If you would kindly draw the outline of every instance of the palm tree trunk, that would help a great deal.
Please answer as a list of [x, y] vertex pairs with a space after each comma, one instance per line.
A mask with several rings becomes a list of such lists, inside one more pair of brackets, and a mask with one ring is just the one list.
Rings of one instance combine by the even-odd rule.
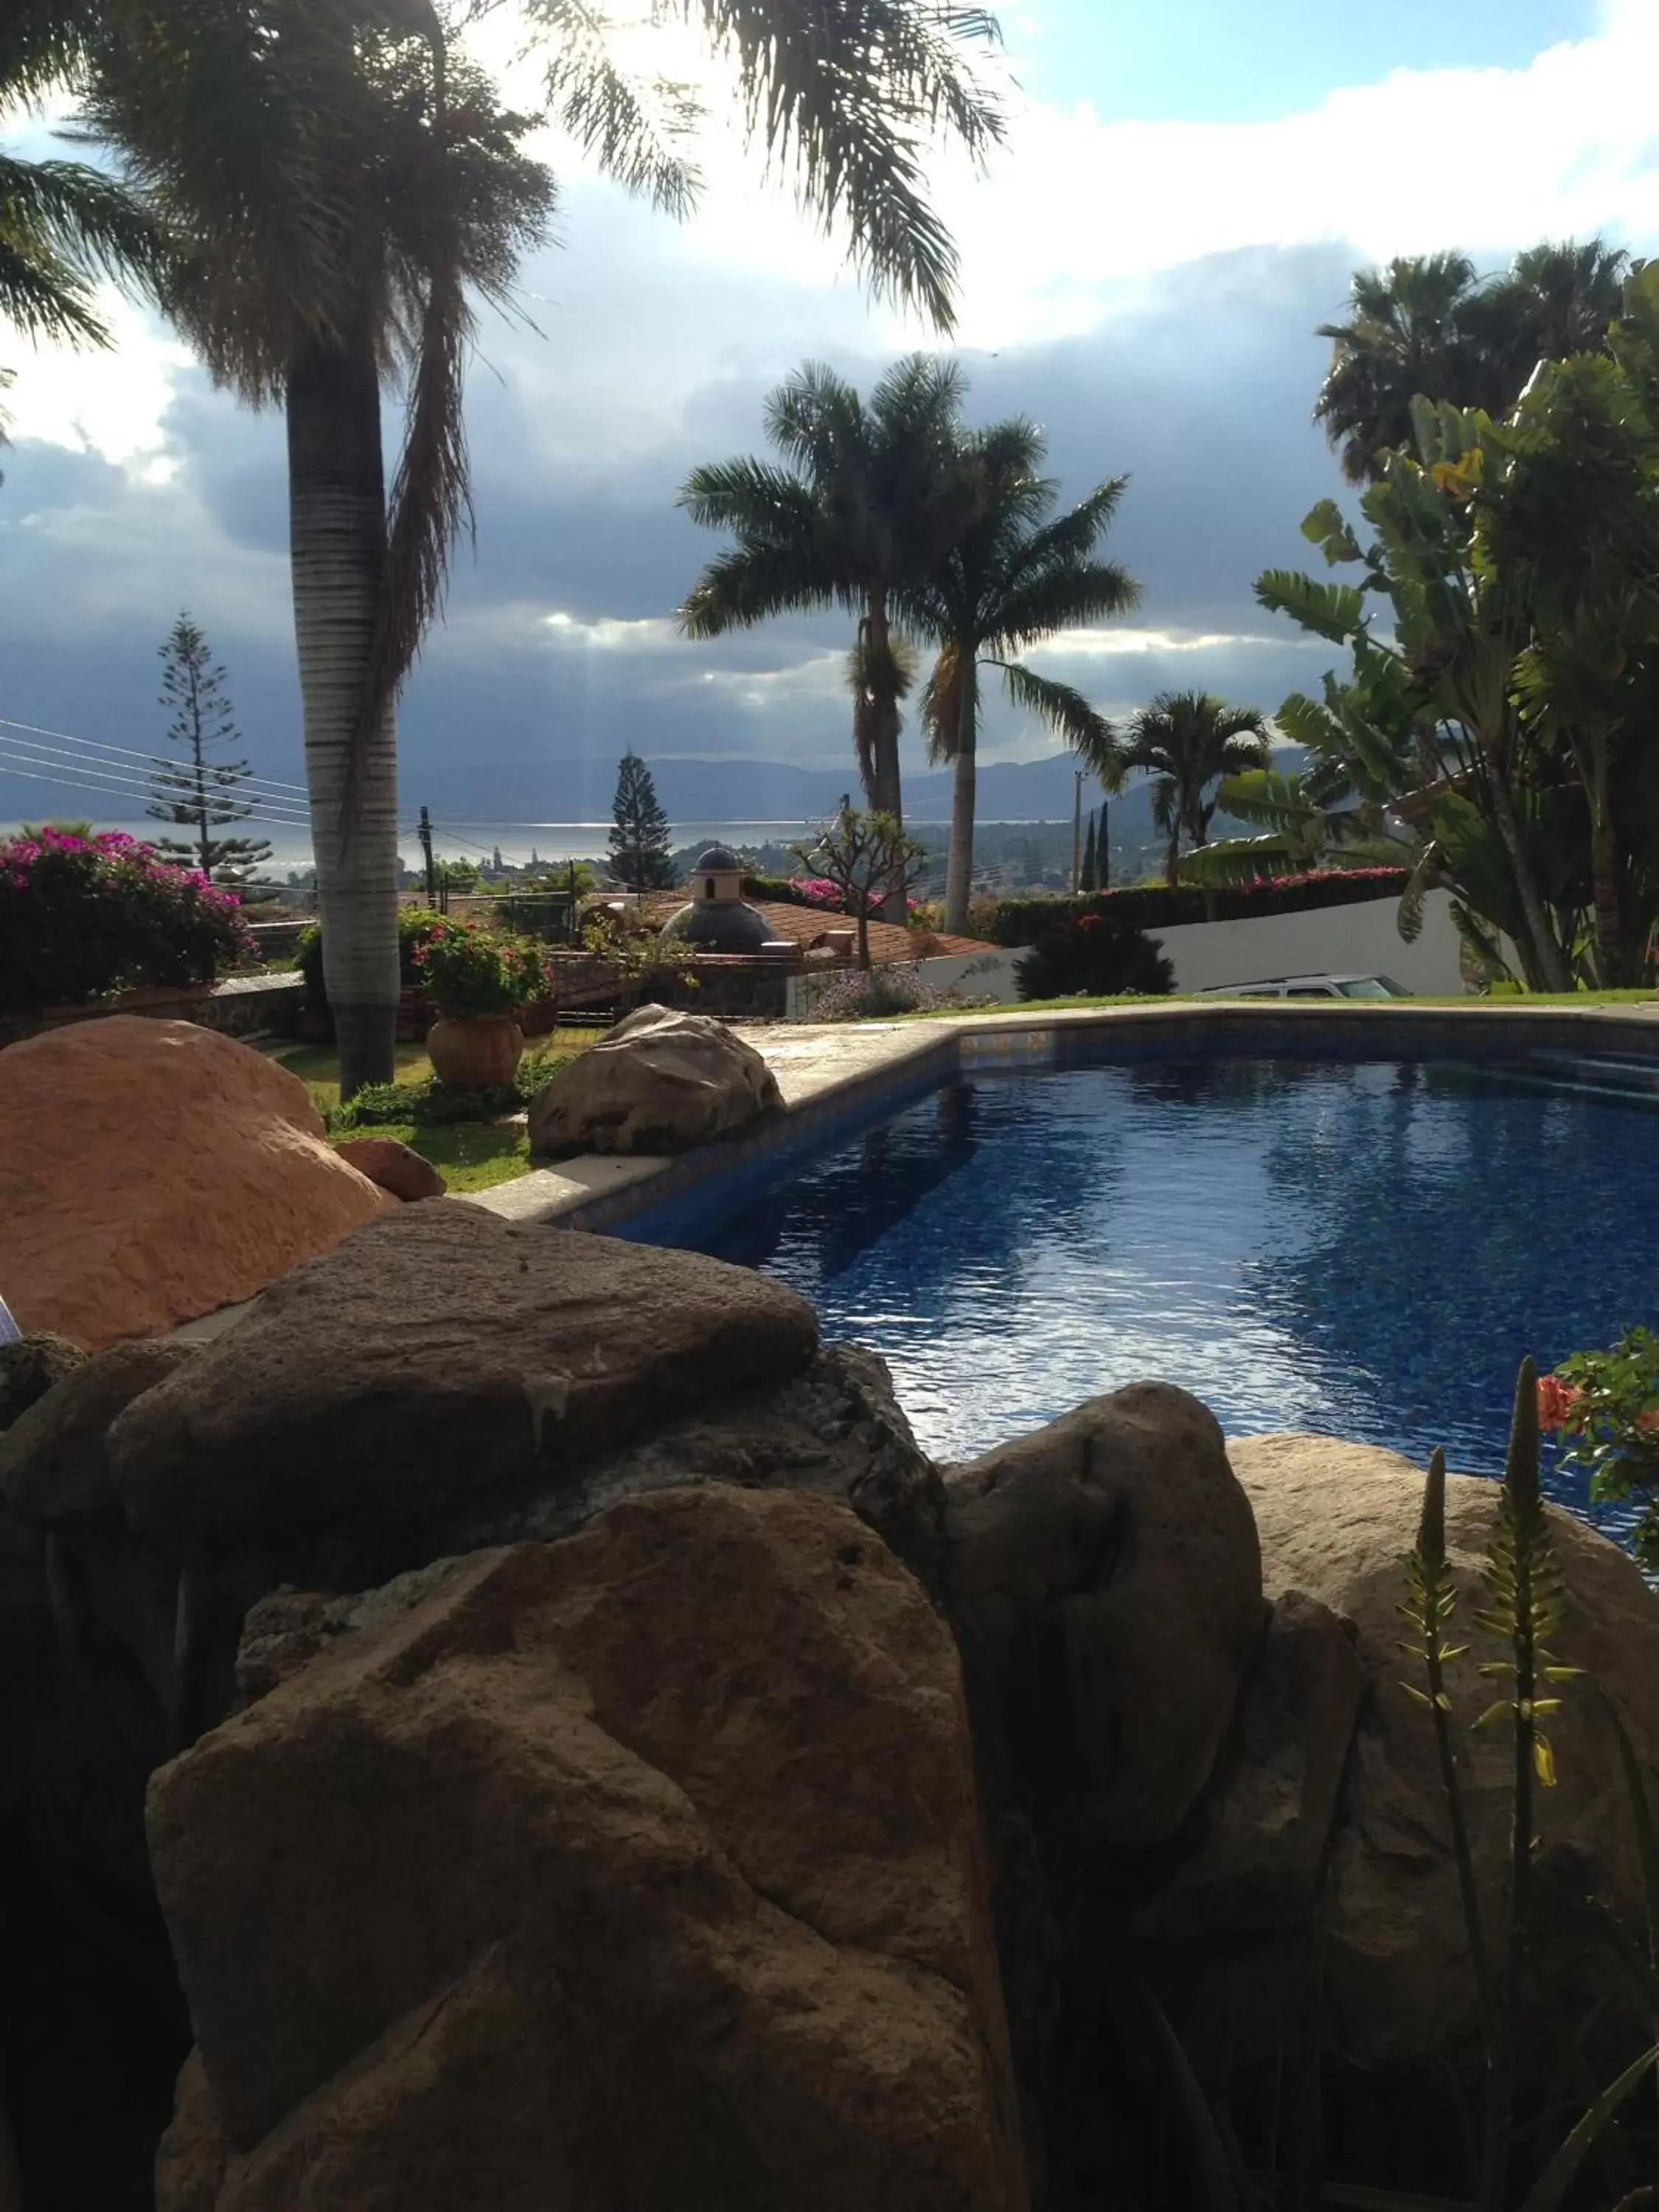
[[389, 704], [350, 775], [353, 740], [366, 695], [387, 544], [377, 367], [366, 333], [344, 346], [304, 345], [290, 366], [286, 399], [290, 499], [291, 565], [306, 762], [326, 988], [337, 1042], [342, 1097], [392, 1077], [398, 988], [396, 723]]
[[[868, 696], [866, 729], [868, 759], [860, 758], [867, 803], [872, 811], [890, 816], [902, 825], [902, 797], [899, 745], [901, 719], [897, 693], [897, 672], [893, 658], [886, 592], [875, 586], [868, 593], [864, 624], [865, 640], [864, 668]], [[902, 863], [884, 892], [880, 908], [881, 920], [902, 927], [908, 917]]]
[[976, 800], [977, 653], [965, 651], [963, 659], [944, 926], [946, 935], [966, 935], [972, 881], [974, 832]]
[[1524, 850], [1510, 793], [1501, 772], [1494, 768], [1486, 779], [1494, 818], [1511, 868], [1528, 933], [1532, 940], [1533, 963], [1547, 990], [1567, 993], [1573, 988], [1565, 958], [1546, 915], [1535, 878]]
[[1626, 959], [1620, 891], [1619, 852], [1613, 817], [1609, 750], [1605, 737], [1589, 739], [1591, 759], [1589, 782], [1592, 880], [1600, 983], [1604, 989], [1621, 988], [1626, 981]]

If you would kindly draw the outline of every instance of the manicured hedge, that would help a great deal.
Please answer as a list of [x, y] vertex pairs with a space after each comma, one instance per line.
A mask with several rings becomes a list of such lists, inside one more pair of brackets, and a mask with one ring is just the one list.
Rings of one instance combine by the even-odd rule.
[[969, 918], [975, 933], [1006, 948], [1031, 945], [1045, 933], [1089, 914], [1104, 916], [1127, 927], [1150, 930], [1213, 920], [1230, 921], [1297, 913], [1401, 895], [1408, 876], [1405, 868], [1376, 867], [1349, 870], [1322, 870], [1207, 894], [1197, 889], [1159, 885], [1129, 888], [1079, 897], [1036, 897], [1002, 900]]

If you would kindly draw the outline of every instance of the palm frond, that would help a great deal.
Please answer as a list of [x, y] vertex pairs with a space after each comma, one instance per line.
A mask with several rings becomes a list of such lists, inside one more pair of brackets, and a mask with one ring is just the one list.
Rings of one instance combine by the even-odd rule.
[[750, 457], [741, 457], [730, 461], [696, 467], [687, 478], [678, 502], [698, 526], [789, 544], [817, 532], [817, 511], [809, 486], [787, 471]]
[[788, 613], [809, 611], [829, 605], [836, 595], [810, 542], [794, 548], [741, 546], [720, 554], [708, 562], [679, 610], [679, 626], [690, 639], [707, 640]]
[[1009, 700], [1018, 709], [1037, 716], [1064, 738], [1068, 750], [1075, 752], [1109, 793], [1121, 789], [1124, 768], [1113, 726], [1074, 687], [1041, 676], [1024, 664], [994, 659], [988, 664], [1000, 668]]
[[929, 763], [935, 764], [954, 761], [959, 747], [963, 690], [970, 659], [957, 642], [947, 641], [941, 647], [936, 664], [925, 688], [921, 703], [921, 725]]
[[1272, 568], [1258, 577], [1255, 589], [1258, 602], [1269, 612], [1285, 613], [1307, 630], [1336, 643], [1350, 643], [1366, 624], [1364, 594], [1358, 586], [1320, 582], [1297, 572]]
[[550, 107], [567, 131], [611, 178], [673, 217], [684, 218], [694, 210], [702, 179], [689, 149], [705, 112], [692, 87], [665, 76], [633, 76], [618, 64], [612, 47], [617, 25], [605, 11], [585, 0], [526, 0], [526, 11], [552, 41], [545, 79]]
[[715, 52], [736, 62], [750, 135], [773, 163], [793, 173], [799, 200], [826, 232], [843, 226], [851, 236], [853, 257], [879, 295], [921, 310], [941, 331], [953, 328], [957, 256], [945, 226], [927, 197], [924, 163], [928, 149], [941, 141], [956, 143], [977, 163], [1004, 135], [1001, 106], [977, 71], [973, 57], [999, 43], [996, 20], [987, 12], [946, 0], [678, 0], [685, 18], [701, 22]]
[[94, 282], [100, 275], [154, 294], [162, 287], [171, 261], [165, 234], [149, 213], [114, 177], [84, 164], [55, 160], [32, 163], [0, 155], [0, 310], [31, 337], [108, 344], [108, 332], [92, 307]]

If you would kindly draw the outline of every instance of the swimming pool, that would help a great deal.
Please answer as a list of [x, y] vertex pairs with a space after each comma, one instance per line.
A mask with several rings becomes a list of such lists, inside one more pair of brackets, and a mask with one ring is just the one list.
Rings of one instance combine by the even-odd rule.
[[[1517, 1362], [1528, 1351], [1543, 1369], [1659, 1312], [1659, 1099], [1651, 1073], [1609, 1062], [1598, 1074], [1540, 1058], [1528, 1066], [1213, 1058], [963, 1075], [807, 1156], [750, 1166], [618, 1231], [763, 1267], [813, 1300], [828, 1337], [863, 1340], [884, 1355], [920, 1442], [939, 1460], [963, 1459], [1131, 1379], [1165, 1378], [1200, 1395], [1231, 1434], [1302, 1429], [1388, 1444], [1423, 1462], [1437, 1443], [1462, 1470], [1499, 1470]], [[1618, 1536], [1628, 1531], [1628, 1510], [1587, 1504], [1582, 1480], [1553, 1474], [1553, 1492]]]

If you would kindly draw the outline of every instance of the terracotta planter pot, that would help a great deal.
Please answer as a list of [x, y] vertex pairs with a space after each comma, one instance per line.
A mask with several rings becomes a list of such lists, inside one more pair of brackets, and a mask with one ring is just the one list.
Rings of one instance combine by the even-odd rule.
[[512, 1016], [498, 1015], [464, 1020], [441, 1016], [427, 1034], [427, 1051], [438, 1079], [445, 1086], [461, 1091], [478, 1091], [509, 1084], [524, 1054], [524, 1035]]

